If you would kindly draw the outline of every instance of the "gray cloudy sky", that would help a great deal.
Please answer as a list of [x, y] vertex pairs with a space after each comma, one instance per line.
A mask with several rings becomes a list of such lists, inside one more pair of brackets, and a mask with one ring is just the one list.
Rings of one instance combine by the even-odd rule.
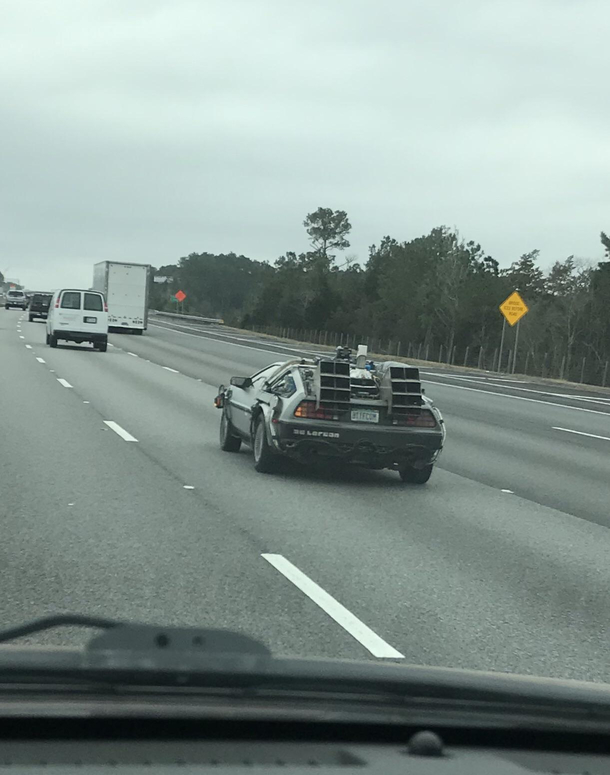
[[303, 216], [320, 205], [346, 210], [353, 225], [351, 252], [365, 262], [369, 245], [386, 235], [408, 240], [440, 224], [458, 227], [464, 238], [477, 240], [504, 265], [526, 251], [540, 247], [544, 264], [569, 255], [600, 259], [599, 230], [610, 229], [610, 103], [608, 96], [610, 5], [607, 0], [52, 0], [0, 0], [0, 270], [34, 288], [90, 284], [92, 263], [105, 258], [167, 264], [192, 251], [236, 252], [271, 261], [287, 249], [306, 249]]

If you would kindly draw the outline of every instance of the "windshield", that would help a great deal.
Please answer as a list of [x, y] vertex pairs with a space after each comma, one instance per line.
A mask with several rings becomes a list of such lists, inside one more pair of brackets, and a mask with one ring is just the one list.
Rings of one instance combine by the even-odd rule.
[[[4, 0], [0, 31], [1, 127], [6, 153], [0, 178], [4, 217], [0, 266], [0, 500], [3, 574], [0, 592], [0, 629], [43, 615], [70, 613], [167, 625], [227, 628], [262, 641], [275, 655], [420, 665], [610, 682], [610, 231], [607, 76], [610, 5], [599, 1], [540, 0], [433, 2], [326, 0], [81, 2], [28, 3]], [[27, 643], [82, 644], [89, 635], [75, 628], [32, 635]], [[23, 304], [10, 303], [38, 286], [54, 294], [49, 309], [42, 291]]]

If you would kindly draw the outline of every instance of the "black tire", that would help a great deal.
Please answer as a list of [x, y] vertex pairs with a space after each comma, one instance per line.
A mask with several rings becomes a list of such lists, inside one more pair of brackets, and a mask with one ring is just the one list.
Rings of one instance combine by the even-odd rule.
[[34, 321], [34, 317], [31, 315], [29, 315], [28, 318], [29, 322], [33, 322]]
[[252, 444], [254, 456], [254, 466], [257, 471], [261, 473], [272, 473], [276, 470], [278, 459], [269, 444], [265, 428], [264, 419], [261, 413], [256, 421], [253, 434], [253, 440]]
[[419, 469], [409, 466], [402, 466], [399, 470], [399, 474], [402, 481], [406, 483], [420, 485], [425, 484], [429, 480], [433, 470], [433, 465], [431, 464]]
[[142, 335], [143, 333], [143, 329], [135, 329], [134, 332], [137, 335]]
[[107, 342], [99, 342], [95, 344], [94, 343], [94, 347], [98, 349], [101, 352], [106, 352], [108, 346]]
[[224, 410], [223, 411], [221, 416], [219, 436], [221, 449], [226, 452], [236, 453], [241, 449], [242, 440], [234, 432], [233, 427]]
[[9, 309], [9, 305], [7, 304], [5, 304], [5, 309], [7, 310]]
[[51, 348], [56, 348], [57, 346], [58, 340], [57, 335], [53, 333], [49, 337], [49, 344]]
[[50, 343], [50, 337], [48, 333], [46, 333], [46, 344], [49, 345]]

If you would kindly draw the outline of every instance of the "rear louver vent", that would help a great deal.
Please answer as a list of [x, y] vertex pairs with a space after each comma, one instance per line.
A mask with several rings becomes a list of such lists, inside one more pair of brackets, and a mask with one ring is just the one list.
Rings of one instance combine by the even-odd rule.
[[390, 373], [391, 399], [392, 403], [391, 412], [395, 414], [405, 413], [409, 407], [421, 406], [422, 402], [421, 393], [421, 383], [419, 379], [419, 370], [414, 367], [408, 367], [390, 366]]
[[418, 368], [401, 364], [395, 362], [391, 363], [380, 364], [379, 372], [381, 379], [381, 390], [383, 399], [387, 401], [389, 414], [406, 414], [411, 407], [419, 407], [423, 405], [422, 390]]
[[319, 384], [316, 391], [318, 398], [318, 404], [339, 411], [344, 411], [349, 408], [351, 387], [350, 382], [350, 363], [343, 361], [329, 361], [321, 360], [318, 365], [318, 374]]

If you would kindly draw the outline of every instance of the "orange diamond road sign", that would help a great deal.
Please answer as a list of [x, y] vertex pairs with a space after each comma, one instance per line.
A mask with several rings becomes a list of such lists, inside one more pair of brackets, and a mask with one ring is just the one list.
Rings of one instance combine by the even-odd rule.
[[509, 324], [512, 326], [516, 324], [529, 310], [528, 306], [524, 302], [519, 293], [515, 291], [498, 307]]
[[176, 298], [178, 302], [183, 302], [186, 297], [186, 294], [181, 290], [180, 290], [175, 294], [175, 298]]

